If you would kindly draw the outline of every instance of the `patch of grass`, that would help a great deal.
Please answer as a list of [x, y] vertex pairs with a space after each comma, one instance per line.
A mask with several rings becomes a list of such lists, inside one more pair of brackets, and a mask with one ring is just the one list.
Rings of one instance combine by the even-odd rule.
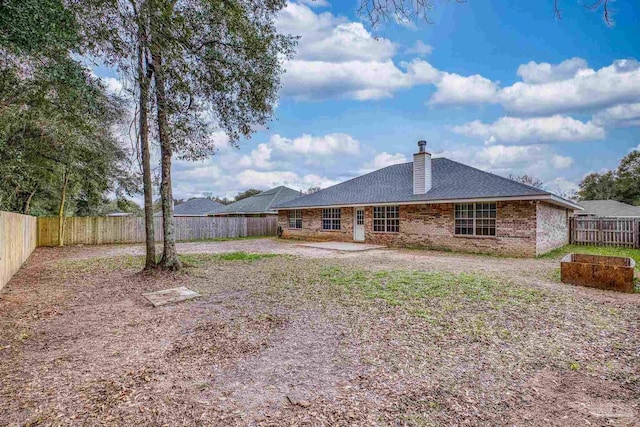
[[30, 334], [26, 331], [22, 331], [14, 337], [17, 341], [23, 341], [27, 340], [30, 336]]
[[449, 254], [453, 256], [478, 257], [511, 259], [509, 258], [521, 258], [521, 257], [510, 255], [497, 254], [492, 252], [476, 252], [456, 250], [447, 247], [431, 246], [427, 247], [427, 246], [408, 245], [402, 247], [403, 250], [416, 251], [429, 252], [433, 252], [436, 254]]
[[253, 261], [281, 256], [277, 254], [261, 253], [249, 253], [242, 251], [235, 251], [237, 252], [232, 252], [216, 254], [187, 254], [179, 255], [180, 260], [187, 265], [199, 266], [208, 263], [216, 261]]
[[220, 238], [211, 238], [192, 240], [182, 240], [179, 242], [192, 242], [190, 243], [199, 242], [216, 242], [237, 241], [244, 240], [267, 239], [274, 239], [274, 236], [244, 236], [242, 237]]
[[[63, 260], [58, 263], [62, 268], [69, 268], [77, 271], [84, 272], [96, 270], [111, 270], [128, 269], [141, 270], [144, 266], [144, 256], [139, 256], [126, 255], [122, 256], [93, 258], [82, 260]], [[248, 253], [240, 251], [241, 252], [234, 252], [215, 254], [200, 253], [198, 254], [179, 254], [179, 259], [187, 266], [199, 266], [216, 261], [255, 261], [260, 259], [276, 257], [280, 255], [274, 254]]]
[[209, 389], [211, 386], [212, 385], [208, 382], [204, 381], [196, 384], [196, 388], [200, 391], [203, 391]]
[[99, 269], [104, 270], [131, 269], [142, 269], [144, 266], [144, 256], [122, 255], [124, 256], [105, 257], [101, 257], [79, 260], [62, 260], [57, 264], [64, 268], [69, 268], [78, 271], [85, 272]]
[[558, 259], [569, 253], [579, 253], [591, 255], [616, 256], [633, 258], [636, 262], [636, 270], [640, 269], [640, 249], [636, 249], [615, 247], [596, 246], [586, 245], [574, 245], [570, 244], [541, 255], [537, 258], [546, 259]]
[[[372, 272], [358, 270], [345, 272], [337, 267], [325, 269], [320, 275], [327, 278], [331, 284], [347, 288], [349, 291], [360, 294], [369, 299], [381, 299], [391, 305], [400, 305], [418, 300], [432, 298], [443, 299], [453, 307], [465, 301], [484, 301], [496, 305], [507, 303], [528, 302], [534, 302], [540, 299], [541, 295], [539, 291], [501, 283], [481, 275], [461, 273], [461, 274], [399, 270]], [[430, 318], [429, 313], [416, 308], [413, 312], [417, 317]]]

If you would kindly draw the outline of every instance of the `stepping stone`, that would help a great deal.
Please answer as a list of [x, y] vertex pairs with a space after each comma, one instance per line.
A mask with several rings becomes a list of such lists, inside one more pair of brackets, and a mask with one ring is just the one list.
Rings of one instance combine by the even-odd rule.
[[172, 303], [175, 303], [196, 298], [200, 296], [200, 294], [185, 287], [178, 287], [159, 291], [141, 294], [155, 307], [157, 307]]

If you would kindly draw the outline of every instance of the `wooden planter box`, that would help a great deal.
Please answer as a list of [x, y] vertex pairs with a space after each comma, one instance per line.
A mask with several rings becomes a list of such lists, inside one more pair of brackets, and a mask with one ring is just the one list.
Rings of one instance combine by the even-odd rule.
[[561, 282], [621, 292], [634, 293], [634, 273], [635, 261], [627, 257], [618, 257], [576, 254], [571, 253], [565, 256], [561, 261]]

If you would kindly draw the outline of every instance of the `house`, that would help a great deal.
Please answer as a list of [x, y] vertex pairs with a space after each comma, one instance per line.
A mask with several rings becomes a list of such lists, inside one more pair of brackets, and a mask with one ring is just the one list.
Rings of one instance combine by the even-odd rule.
[[[207, 198], [192, 198], [174, 207], [174, 217], [207, 216], [211, 213], [221, 210], [225, 205]], [[154, 214], [155, 217], [159, 217], [163, 216], [161, 211]]]
[[262, 192], [253, 196], [242, 199], [225, 206], [221, 209], [211, 214], [217, 216], [247, 216], [254, 217], [275, 216], [278, 212], [273, 208], [277, 205], [294, 199], [301, 196], [301, 192], [284, 186], [281, 186]]
[[438, 249], [530, 257], [547, 252], [568, 243], [568, 213], [582, 208], [577, 204], [543, 190], [514, 181], [444, 158], [434, 158], [425, 149], [426, 141], [419, 141], [419, 150], [413, 157], [413, 162], [389, 166], [319, 191], [278, 205], [278, 222], [284, 238], [351, 241], [397, 246], [414, 246]]
[[591, 200], [589, 201], [581, 201], [577, 203], [584, 209], [582, 211], [574, 213], [576, 217], [597, 217], [640, 218], [640, 206], [635, 206], [613, 200]]

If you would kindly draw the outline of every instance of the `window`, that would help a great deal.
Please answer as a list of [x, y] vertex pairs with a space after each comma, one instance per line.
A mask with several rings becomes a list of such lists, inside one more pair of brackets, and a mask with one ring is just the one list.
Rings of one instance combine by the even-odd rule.
[[323, 209], [322, 214], [322, 230], [340, 230], [341, 228], [340, 220], [341, 212], [340, 208], [331, 208], [327, 209]]
[[373, 224], [373, 232], [399, 232], [399, 206], [377, 206], [372, 209], [374, 209]]
[[364, 209], [356, 209], [356, 225], [364, 225]]
[[300, 229], [302, 228], [302, 210], [290, 210], [289, 213], [289, 228]]
[[464, 203], [455, 205], [455, 235], [496, 236], [496, 203]]

